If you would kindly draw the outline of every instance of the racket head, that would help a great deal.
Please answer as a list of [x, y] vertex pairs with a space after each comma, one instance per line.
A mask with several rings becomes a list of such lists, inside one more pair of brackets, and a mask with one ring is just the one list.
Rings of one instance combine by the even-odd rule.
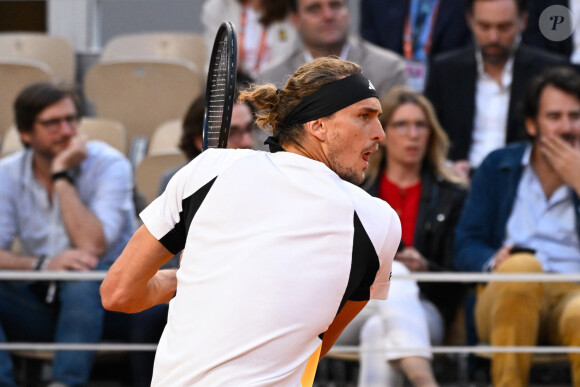
[[221, 24], [215, 38], [208, 70], [205, 98], [205, 107], [203, 127], [203, 150], [210, 148], [226, 148], [228, 138], [232, 112], [235, 96], [237, 61], [237, 37], [233, 24], [226, 21]]

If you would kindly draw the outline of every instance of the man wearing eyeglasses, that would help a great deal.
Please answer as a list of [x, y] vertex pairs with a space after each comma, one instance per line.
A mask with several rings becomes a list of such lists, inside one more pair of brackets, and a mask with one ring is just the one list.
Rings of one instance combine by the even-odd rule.
[[[0, 161], [0, 270], [71, 270], [75, 271], [106, 270], [121, 252], [134, 230], [134, 207], [132, 199], [133, 180], [130, 162], [120, 153], [103, 142], [87, 142], [87, 138], [76, 131], [79, 121], [79, 100], [73, 92], [50, 84], [42, 83], [29, 86], [20, 93], [14, 104], [15, 122], [25, 149]], [[0, 342], [13, 341], [72, 343], [95, 343], [101, 339], [104, 313], [99, 297], [99, 282], [83, 281], [52, 283], [0, 282]], [[55, 351], [53, 366], [53, 382], [49, 386], [83, 386], [87, 384], [91, 373], [94, 351]], [[0, 350], [0, 386], [16, 386], [10, 354]], [[20, 252], [14, 252], [11, 248], [15, 240], [19, 240]]]

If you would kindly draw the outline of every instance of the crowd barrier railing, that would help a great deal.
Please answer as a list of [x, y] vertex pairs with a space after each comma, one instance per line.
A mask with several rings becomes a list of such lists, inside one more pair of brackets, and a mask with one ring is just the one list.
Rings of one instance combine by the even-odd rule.
[[[496, 281], [509, 282], [580, 282], [580, 274], [538, 273], [507, 274], [495, 273], [451, 272], [439, 272], [435, 273], [414, 273], [393, 275], [391, 280], [414, 280], [420, 282], [445, 282], [484, 283]], [[156, 344], [121, 343], [42, 343], [20, 342], [9, 342], [0, 344], [0, 350], [8, 350], [12, 351], [21, 350], [44, 351], [71, 350], [91, 350], [112, 352], [117, 351], [156, 351]], [[434, 346], [426, 348], [419, 348], [422, 351], [444, 354], [496, 353], [549, 353], [553, 354], [580, 353], [580, 347], [562, 346], [516, 346], [466, 345], [464, 346]], [[102, 281], [106, 275], [105, 271], [74, 272], [70, 271], [22, 271], [0, 270], [0, 281], [78, 281], [83, 280]], [[345, 346], [335, 345], [329, 353], [349, 353], [353, 354], [360, 353], [361, 348], [357, 346]], [[403, 351], [416, 352], [418, 348], [401, 348], [397, 351]]]

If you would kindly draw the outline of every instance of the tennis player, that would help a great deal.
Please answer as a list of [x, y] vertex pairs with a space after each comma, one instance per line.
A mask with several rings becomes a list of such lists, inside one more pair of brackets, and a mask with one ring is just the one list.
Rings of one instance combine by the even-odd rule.
[[[330, 348], [343, 329], [371, 298], [386, 299], [389, 290], [391, 264], [401, 237], [400, 220], [386, 202], [372, 197], [355, 185], [362, 182], [369, 158], [385, 135], [378, 119], [381, 109], [374, 87], [354, 63], [331, 58], [320, 58], [302, 66], [291, 76], [284, 89], [278, 90], [272, 85], [254, 86], [240, 95], [240, 100], [252, 102], [256, 108], [258, 126], [274, 130], [270, 143], [272, 153], [250, 150], [208, 149], [172, 177], [165, 192], [140, 214], [144, 224], [135, 234], [108, 274], [101, 287], [102, 301], [106, 309], [131, 313], [171, 300], [167, 324], [157, 349], [152, 386], [312, 386], [318, 361]], [[157, 269], [183, 248], [182, 262], [177, 272]]]

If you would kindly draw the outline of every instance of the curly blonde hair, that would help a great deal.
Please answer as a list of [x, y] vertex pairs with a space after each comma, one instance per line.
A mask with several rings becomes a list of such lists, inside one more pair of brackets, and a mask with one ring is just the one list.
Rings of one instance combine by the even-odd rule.
[[361, 69], [356, 63], [342, 60], [336, 57], [321, 57], [299, 67], [289, 79], [283, 89], [277, 89], [274, 84], [253, 85], [247, 90], [241, 92], [238, 98], [239, 102], [249, 102], [255, 109], [256, 124], [264, 130], [271, 131], [281, 144], [292, 142], [298, 144], [304, 133], [302, 125], [294, 125], [286, 128], [283, 124], [285, 119], [292, 110], [306, 97], [326, 85], [353, 74], [360, 73]]

